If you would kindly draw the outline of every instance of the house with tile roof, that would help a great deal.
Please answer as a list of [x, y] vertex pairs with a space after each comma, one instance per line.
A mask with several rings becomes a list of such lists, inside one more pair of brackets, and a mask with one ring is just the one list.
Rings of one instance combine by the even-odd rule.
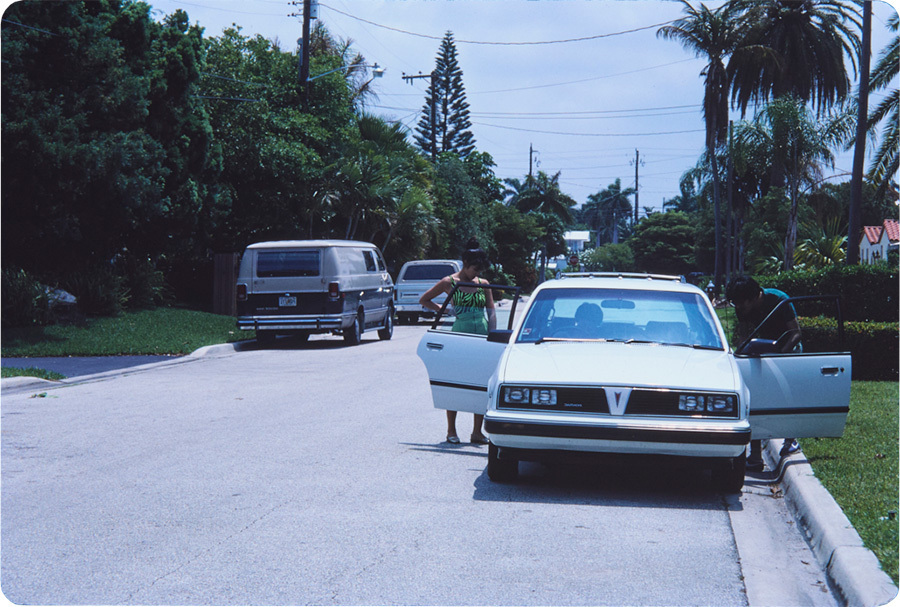
[[900, 247], [900, 222], [892, 219], [886, 219], [881, 226], [864, 226], [860, 244], [860, 263], [873, 264], [886, 259], [889, 251], [896, 250]]

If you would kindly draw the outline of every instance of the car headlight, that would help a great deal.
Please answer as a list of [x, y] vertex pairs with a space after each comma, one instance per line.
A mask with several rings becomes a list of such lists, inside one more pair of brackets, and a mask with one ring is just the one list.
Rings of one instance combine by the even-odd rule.
[[706, 412], [722, 414], [733, 413], [735, 410], [735, 400], [733, 396], [727, 395], [705, 395], [683, 394], [679, 396], [678, 407], [680, 411], [701, 413]]
[[553, 406], [557, 404], [557, 390], [544, 388], [506, 387], [503, 390], [502, 403], [510, 405], [526, 405]]

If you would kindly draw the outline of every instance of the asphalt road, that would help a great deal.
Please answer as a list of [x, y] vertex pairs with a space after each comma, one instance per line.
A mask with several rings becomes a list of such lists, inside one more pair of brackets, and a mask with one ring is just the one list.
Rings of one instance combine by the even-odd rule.
[[[779, 487], [762, 478], [750, 479], [741, 496], [726, 496], [711, 490], [708, 477], [693, 471], [614, 463], [601, 467], [523, 465], [520, 481], [512, 485], [491, 484], [485, 472], [487, 447], [444, 443], [444, 413], [432, 409], [426, 373], [414, 352], [425, 326], [396, 328], [394, 339], [385, 343], [369, 332], [360, 346], [347, 348], [338, 337], [315, 338], [305, 345], [283, 340], [274, 346], [173, 361], [112, 377], [14, 390], [2, 394], [2, 489], [0, 583], [4, 596], [14, 603], [61, 604], [204, 604], [655, 605], [836, 605], [824, 578], [779, 495]], [[464, 441], [472, 418], [464, 414], [457, 423]]]

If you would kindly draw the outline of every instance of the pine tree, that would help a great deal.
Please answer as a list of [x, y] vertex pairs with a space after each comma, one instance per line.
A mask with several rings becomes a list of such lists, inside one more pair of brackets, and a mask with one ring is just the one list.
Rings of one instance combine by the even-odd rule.
[[440, 152], [453, 151], [463, 159], [475, 150], [475, 138], [470, 130], [469, 110], [462, 78], [463, 73], [459, 66], [452, 32], [448, 31], [442, 41], [429, 87], [426, 92], [426, 98], [421, 117], [417, 125], [415, 139], [420, 148], [434, 158]]

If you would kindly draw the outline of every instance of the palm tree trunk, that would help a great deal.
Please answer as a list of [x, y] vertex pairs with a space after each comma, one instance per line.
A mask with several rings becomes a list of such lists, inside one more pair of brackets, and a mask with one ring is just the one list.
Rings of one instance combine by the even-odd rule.
[[790, 190], [791, 209], [789, 215], [787, 232], [785, 242], [785, 246], [783, 267], [787, 271], [793, 269], [793, 261], [796, 244], [798, 224], [799, 188], [799, 173], [796, 137], [792, 148], [792, 162], [793, 168], [791, 177]]
[[858, 107], [857, 126], [851, 182], [851, 189], [846, 264], [853, 265], [859, 263], [859, 247], [861, 230], [862, 180], [866, 138], [866, 130], [868, 119], [868, 107], [871, 37], [872, 2], [863, 2], [863, 20], [860, 65], [860, 80], [858, 96]]
[[714, 268], [715, 284], [717, 289], [721, 289], [723, 278], [723, 264], [722, 235], [721, 223], [720, 182], [716, 153], [714, 145], [710, 145], [708, 149], [711, 161], [711, 167], [713, 174], [713, 189], [714, 217], [715, 257]]

